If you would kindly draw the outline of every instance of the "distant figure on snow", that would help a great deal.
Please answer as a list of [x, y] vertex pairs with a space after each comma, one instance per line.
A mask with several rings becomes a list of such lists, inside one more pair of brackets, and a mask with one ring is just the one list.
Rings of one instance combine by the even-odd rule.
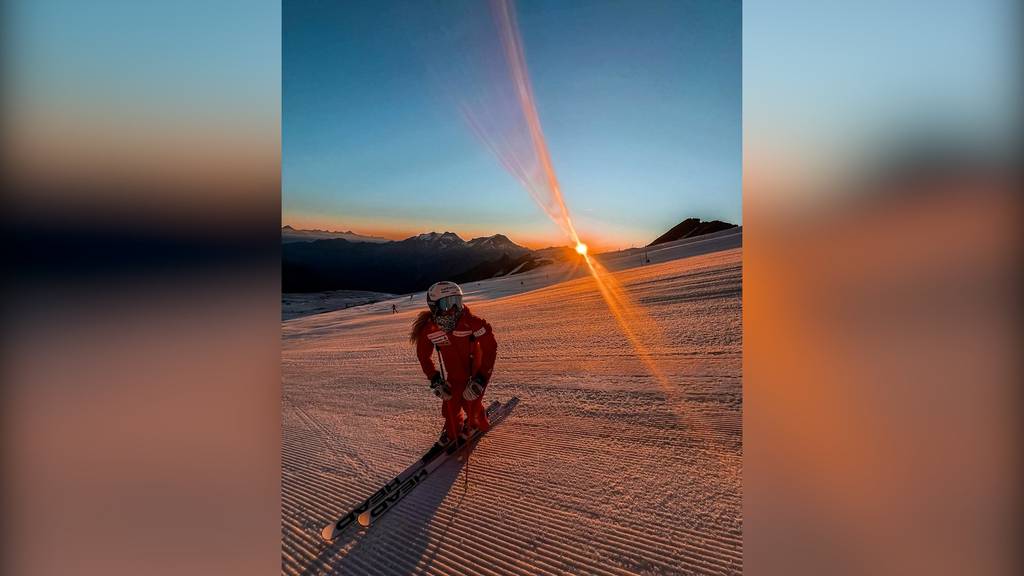
[[397, 312], [397, 308], [395, 304], [392, 304], [392, 310], [393, 314], [396, 314]]
[[[476, 429], [487, 432], [489, 425], [482, 399], [491, 376], [496, 357], [497, 344], [489, 323], [473, 314], [463, 303], [463, 291], [455, 282], [441, 281], [431, 286], [427, 293], [428, 310], [422, 311], [413, 322], [409, 340], [416, 345], [417, 357], [435, 395], [442, 399], [441, 411], [446, 423], [436, 444], [444, 445], [454, 440], [465, 440]], [[441, 369], [435, 366], [432, 355], [436, 349]]]

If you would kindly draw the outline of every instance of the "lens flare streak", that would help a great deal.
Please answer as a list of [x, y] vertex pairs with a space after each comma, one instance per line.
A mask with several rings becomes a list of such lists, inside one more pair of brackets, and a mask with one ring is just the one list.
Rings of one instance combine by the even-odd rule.
[[[696, 412], [685, 409], [686, 401], [682, 392], [676, 389], [654, 360], [650, 349], [662, 349], [663, 338], [657, 332], [657, 324], [629, 299], [617, 280], [589, 254], [573, 223], [556, 174], [537, 111], [512, 0], [491, 0], [490, 7], [509, 77], [501, 81], [512, 83], [500, 94], [515, 93], [512, 101], [506, 102], [500, 97], [490, 101], [491, 107], [480, 107], [478, 102], [462, 101], [459, 106], [464, 117], [473, 132], [494, 155], [505, 169], [518, 180], [550, 219], [559, 226], [586, 264], [598, 290], [612, 315], [637, 357], [654, 378], [680, 421], [685, 411], [691, 431], [706, 441], [709, 436], [707, 426]], [[504, 124], [501, 119], [518, 119], [511, 125]], [[508, 110], [506, 105], [517, 109]]]

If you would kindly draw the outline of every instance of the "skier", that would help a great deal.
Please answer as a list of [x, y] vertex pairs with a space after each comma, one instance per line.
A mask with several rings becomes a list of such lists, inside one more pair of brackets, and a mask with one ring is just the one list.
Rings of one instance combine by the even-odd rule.
[[[428, 310], [422, 311], [413, 322], [409, 340], [416, 345], [417, 357], [434, 393], [443, 400], [441, 410], [446, 422], [437, 444], [442, 445], [454, 440], [464, 440], [476, 429], [486, 432], [490, 427], [482, 401], [496, 358], [497, 344], [489, 323], [473, 314], [463, 303], [463, 292], [457, 283], [442, 280], [432, 285], [427, 292]], [[435, 348], [438, 352], [441, 370], [435, 365], [432, 357]]]
[[397, 314], [397, 308], [395, 304], [392, 304], [392, 312], [393, 314]]

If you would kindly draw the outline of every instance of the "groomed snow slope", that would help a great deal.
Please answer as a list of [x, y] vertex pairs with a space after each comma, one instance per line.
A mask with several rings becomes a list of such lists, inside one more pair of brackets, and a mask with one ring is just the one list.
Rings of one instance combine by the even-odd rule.
[[742, 572], [741, 421], [741, 237], [737, 232], [700, 255], [686, 242], [650, 253], [652, 263], [613, 274], [656, 325], [659, 336], [648, 351], [671, 386], [668, 395], [635, 355], [588, 276], [500, 298], [482, 282], [470, 307], [493, 324], [500, 354], [486, 399], [522, 398], [512, 415], [483, 439], [465, 463], [450, 461], [369, 530], [352, 530], [331, 546], [320, 542], [319, 531], [413, 462], [435, 439], [441, 427], [438, 400], [430, 394], [407, 339], [408, 327], [422, 300], [391, 315], [390, 301], [283, 322], [282, 570], [289, 574], [738, 574]]

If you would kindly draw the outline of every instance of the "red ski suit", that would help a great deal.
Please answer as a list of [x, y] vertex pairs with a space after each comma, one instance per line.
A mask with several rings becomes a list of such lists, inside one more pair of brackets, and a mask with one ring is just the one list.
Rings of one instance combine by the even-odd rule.
[[463, 399], [466, 384], [472, 376], [481, 376], [486, 386], [490, 378], [496, 358], [497, 344], [490, 325], [484, 320], [472, 314], [466, 306], [453, 332], [445, 332], [432, 320], [427, 322], [417, 337], [417, 355], [424, 373], [429, 380], [439, 373], [432, 357], [435, 347], [439, 352], [452, 397], [442, 402], [442, 410], [449, 438], [455, 438], [461, 428], [463, 410], [470, 425], [486, 431], [489, 427], [481, 396], [470, 402]]

